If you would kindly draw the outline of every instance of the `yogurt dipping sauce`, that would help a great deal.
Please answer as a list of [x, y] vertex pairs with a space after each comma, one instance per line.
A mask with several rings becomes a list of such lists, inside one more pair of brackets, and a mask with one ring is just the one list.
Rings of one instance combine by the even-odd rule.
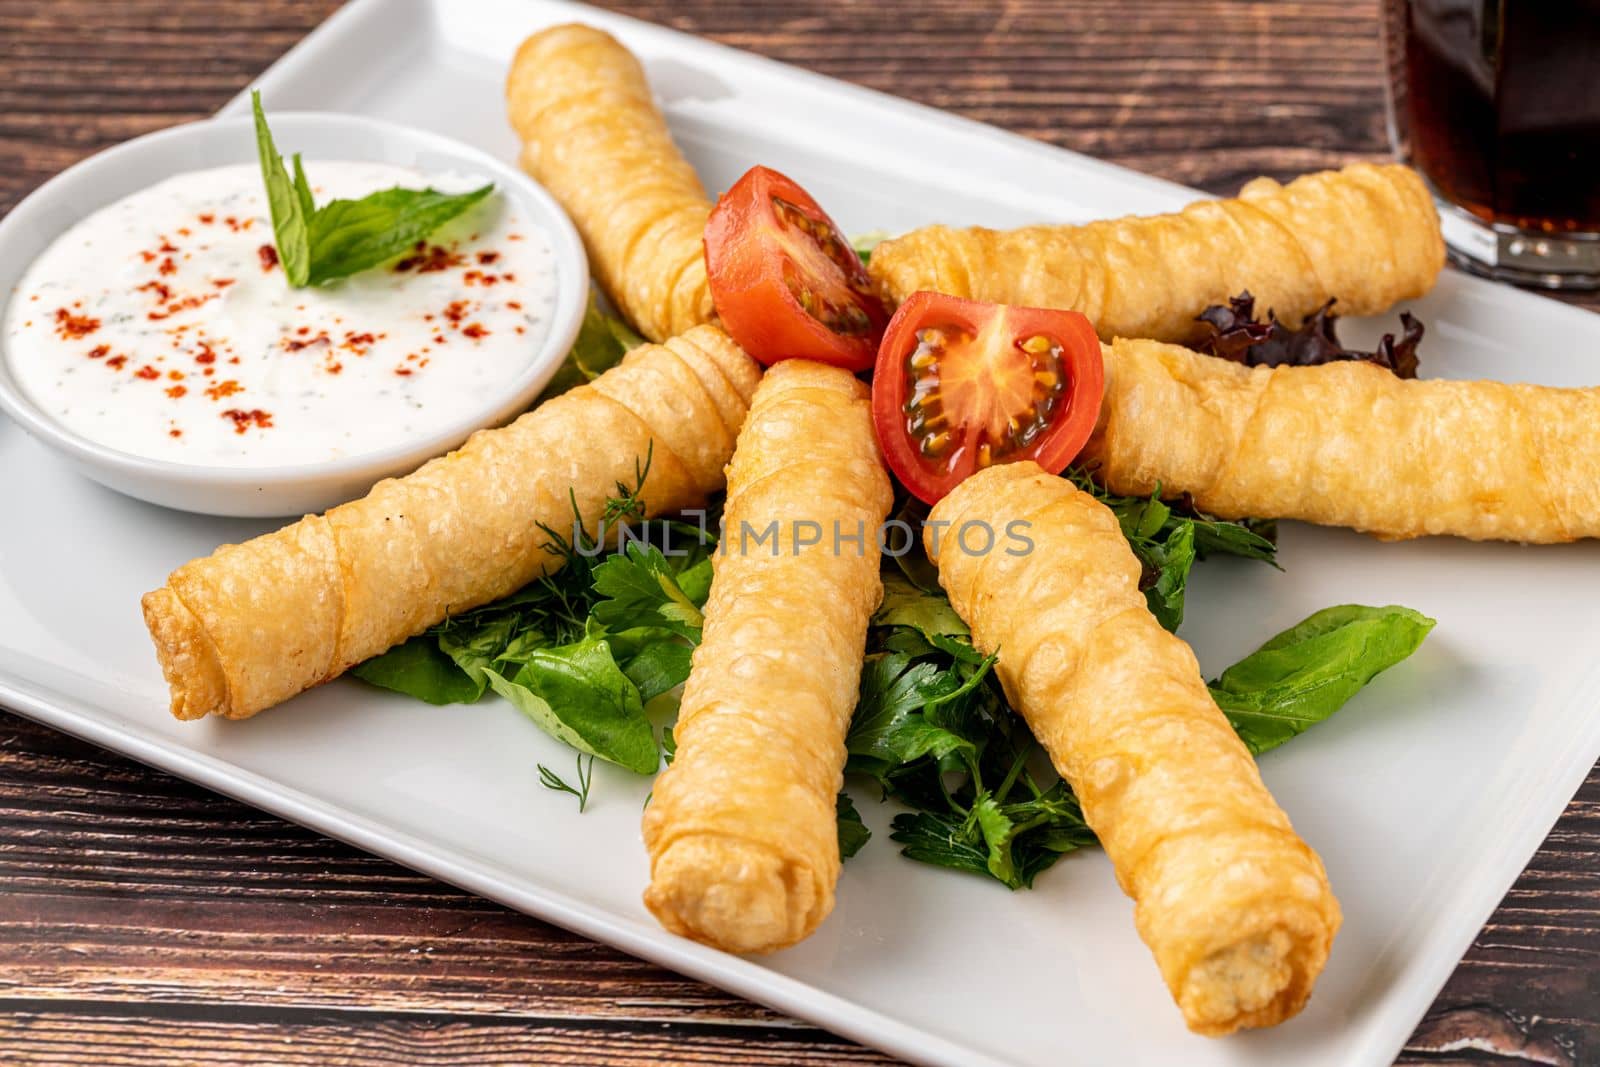
[[[255, 467], [308, 464], [383, 450], [467, 418], [526, 367], [548, 332], [557, 291], [554, 253], [544, 229], [521, 217], [505, 195], [491, 195], [396, 261], [325, 286], [292, 289], [278, 266], [260, 168], [249, 164], [193, 172], [168, 179], [91, 214], [62, 235], [27, 269], [10, 299], [3, 326], [7, 364], [23, 391], [47, 414], [86, 439], [138, 456], [204, 466]], [[481, 179], [377, 163], [313, 161], [305, 165], [319, 204], [397, 186], [463, 192], [483, 185]]]

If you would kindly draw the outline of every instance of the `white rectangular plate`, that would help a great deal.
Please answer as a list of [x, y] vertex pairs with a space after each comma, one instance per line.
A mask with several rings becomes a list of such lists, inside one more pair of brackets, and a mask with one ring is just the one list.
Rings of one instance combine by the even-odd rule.
[[[1317, 608], [1340, 602], [1404, 603], [1436, 616], [1440, 625], [1415, 659], [1383, 676], [1334, 720], [1263, 760], [1268, 784], [1327, 865], [1346, 923], [1307, 1012], [1273, 1031], [1208, 1042], [1185, 1032], [1100, 853], [1071, 856], [1025, 893], [908, 862], [886, 838], [889, 809], [863, 804], [876, 840], [845, 867], [835, 913], [807, 944], [763, 960], [735, 959], [662, 933], [639, 903], [647, 866], [637, 827], [647, 784], [613, 768], [599, 768], [589, 814], [536, 784], [535, 762], [567, 767], [571, 755], [500, 701], [440, 710], [341, 680], [246, 723], [175, 723], [136, 606], [180, 562], [272, 525], [186, 516], [123, 498], [79, 477], [7, 422], [0, 429], [0, 704], [507, 904], [914, 1060], [946, 1064], [1386, 1065], [1599, 754], [1600, 544], [1537, 548], [1432, 540], [1388, 546], [1350, 533], [1287, 524], [1281, 535], [1283, 570], [1223, 559], [1198, 569], [1184, 633], [1211, 674]], [[713, 190], [760, 161], [805, 183], [851, 232], [932, 222], [1005, 224], [1171, 210], [1196, 195], [1180, 187], [656, 27], [554, 0], [357, 0], [259, 79], [269, 107], [357, 111], [437, 129], [511, 159], [517, 146], [504, 122], [499, 82], [512, 48], [535, 27], [577, 18], [610, 28], [643, 57], [681, 143]], [[1417, 309], [1430, 330], [1422, 352], [1427, 374], [1581, 385], [1600, 381], [1600, 317], [1450, 272]], [[1352, 323], [1357, 340], [1376, 336], [1376, 324]]]

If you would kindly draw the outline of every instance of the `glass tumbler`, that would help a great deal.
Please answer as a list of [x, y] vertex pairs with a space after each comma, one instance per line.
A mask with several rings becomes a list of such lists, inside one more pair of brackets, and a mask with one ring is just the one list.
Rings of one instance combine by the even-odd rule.
[[1600, 0], [1384, 0], [1384, 35], [1389, 71], [1389, 129], [1396, 153], [1422, 173], [1437, 197], [1452, 261], [1467, 270], [1521, 284], [1557, 289], [1600, 289]]

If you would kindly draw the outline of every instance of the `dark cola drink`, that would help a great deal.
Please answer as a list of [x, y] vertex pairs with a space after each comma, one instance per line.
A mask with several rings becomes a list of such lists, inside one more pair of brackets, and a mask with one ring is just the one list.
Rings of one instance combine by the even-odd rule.
[[1520, 282], [1557, 287], [1600, 286], [1600, 0], [1386, 0], [1386, 39], [1391, 75], [1391, 123], [1398, 151], [1423, 173], [1441, 200], [1451, 257], [1467, 268]]

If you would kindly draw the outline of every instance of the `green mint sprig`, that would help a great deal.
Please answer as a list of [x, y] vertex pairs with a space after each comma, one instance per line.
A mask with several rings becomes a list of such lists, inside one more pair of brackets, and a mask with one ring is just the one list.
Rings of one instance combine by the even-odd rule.
[[375, 192], [359, 200], [337, 199], [317, 208], [298, 152], [291, 157], [292, 177], [273, 141], [258, 91], [251, 92], [258, 153], [267, 195], [279, 262], [290, 285], [296, 288], [320, 285], [373, 268], [413, 248], [418, 241], [487, 197], [495, 189], [492, 183], [466, 193], [446, 194], [430, 188], [418, 190], [397, 187]]

